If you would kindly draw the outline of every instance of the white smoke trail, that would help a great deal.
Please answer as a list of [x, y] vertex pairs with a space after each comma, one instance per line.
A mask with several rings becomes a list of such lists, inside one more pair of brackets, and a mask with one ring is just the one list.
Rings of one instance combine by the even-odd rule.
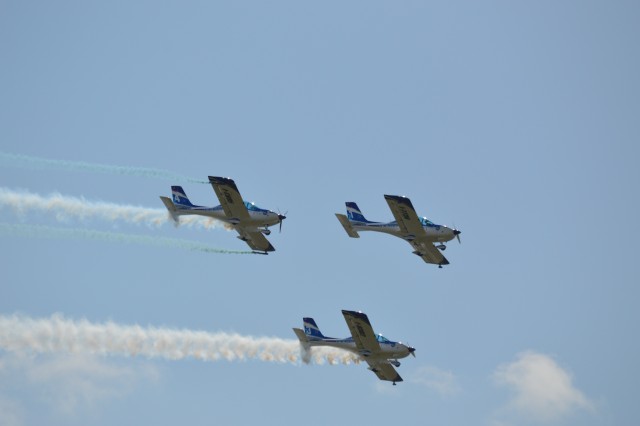
[[[8, 316], [0, 315], [0, 349], [5, 351], [30, 354], [55, 353], [65, 353], [134, 356], [180, 360], [190, 358], [205, 361], [225, 360], [230, 361], [253, 359], [271, 362], [298, 364], [301, 360], [299, 341], [271, 337], [255, 337], [221, 332], [213, 333], [198, 331], [120, 325], [112, 322], [100, 323], [92, 323], [86, 320], [75, 321], [67, 319], [58, 313], [49, 318], [37, 319], [16, 315]], [[309, 361], [318, 364], [350, 364], [359, 362], [358, 356], [352, 353], [332, 348], [314, 348]]]
[[[134, 224], [144, 224], [154, 226], [160, 226], [168, 222], [174, 223], [166, 209], [158, 209], [104, 202], [89, 201], [83, 198], [62, 195], [58, 193], [43, 196], [25, 191], [17, 191], [6, 188], [0, 187], [0, 208], [5, 206], [10, 208], [17, 214], [24, 214], [31, 211], [53, 213], [58, 221], [64, 221], [74, 218], [79, 220], [96, 219], [112, 222], [119, 221]], [[180, 218], [179, 226], [195, 227], [205, 229], [222, 228], [224, 223], [215, 219], [200, 216], [186, 216]]]
[[33, 225], [0, 223], [0, 235], [7, 236], [16, 236], [36, 238], [63, 239], [85, 239], [124, 243], [131, 243], [136, 244], [177, 248], [208, 253], [231, 254], [255, 254], [251, 251], [243, 251], [220, 249], [212, 247], [208, 245], [188, 240], [175, 239], [171, 238], [127, 234], [78, 228], [59, 228], [40, 225]]
[[111, 165], [83, 162], [52, 159], [2, 152], [0, 150], [0, 163], [10, 166], [34, 169], [48, 169], [74, 171], [85, 171], [116, 174], [123, 175], [130, 175], [143, 177], [161, 179], [175, 182], [194, 183], [210, 183], [201, 180], [174, 173], [170, 171], [160, 169]]

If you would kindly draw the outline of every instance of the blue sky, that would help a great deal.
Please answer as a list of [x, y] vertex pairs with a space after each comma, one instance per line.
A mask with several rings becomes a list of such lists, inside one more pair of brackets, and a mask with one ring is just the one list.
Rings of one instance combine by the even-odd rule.
[[[159, 169], [204, 179], [209, 175], [233, 177], [245, 199], [288, 214], [281, 233], [269, 236], [277, 251], [268, 257], [202, 253], [167, 247], [73, 238], [35, 238], [6, 233], [0, 235], [3, 277], [0, 281], [0, 317], [50, 318], [56, 312], [68, 319], [295, 339], [291, 329], [311, 315], [328, 335], [347, 336], [341, 308], [366, 311], [376, 331], [416, 347], [417, 358], [405, 359], [398, 371], [406, 381], [395, 387], [379, 381], [364, 366], [292, 365], [249, 360], [242, 362], [155, 359], [86, 353], [26, 353], [0, 348], [0, 425], [152, 423], [159, 424], [336, 423], [621, 425], [638, 423], [640, 416], [635, 396], [639, 373], [636, 247], [638, 235], [637, 169], [640, 106], [639, 7], [635, 2], [343, 2], [316, 3], [284, 2], [0, 2], [0, 152], [44, 158]], [[21, 166], [0, 162], [1, 188], [47, 196], [53, 193], [111, 203], [162, 209], [158, 195], [168, 195], [171, 181], [124, 175]], [[392, 219], [382, 194], [408, 195], [421, 216], [461, 228], [463, 245], [450, 244], [446, 254], [452, 264], [440, 270], [417, 259], [406, 242], [374, 233], [350, 240], [333, 215], [344, 210], [344, 201], [356, 201], [370, 220]], [[1, 206], [0, 223], [80, 229], [188, 240], [231, 251], [246, 249], [232, 232], [142, 225], [95, 219], [61, 219], [47, 212], [22, 212]], [[184, 182], [188, 196], [197, 204], [217, 205], [211, 186]]]

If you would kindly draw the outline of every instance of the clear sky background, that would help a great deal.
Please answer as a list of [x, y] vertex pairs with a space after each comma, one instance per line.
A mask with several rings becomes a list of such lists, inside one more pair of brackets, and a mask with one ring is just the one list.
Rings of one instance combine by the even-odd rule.
[[[313, 316], [326, 335], [348, 336], [341, 308], [366, 311], [376, 331], [416, 347], [416, 358], [406, 358], [398, 370], [405, 380], [397, 386], [379, 380], [362, 365], [292, 365], [249, 360], [243, 362], [148, 359], [144, 357], [18, 353], [0, 349], [0, 425], [225, 424], [268, 424], [637, 425], [640, 421], [637, 391], [640, 373], [637, 253], [640, 114], [640, 5], [635, 1], [343, 2], [0, 1], [0, 152], [54, 159], [162, 169], [203, 179], [208, 175], [233, 177], [245, 199], [288, 214], [281, 233], [268, 237], [278, 251], [268, 256], [227, 255], [95, 240], [0, 235], [0, 315], [46, 318], [57, 312], [69, 319], [294, 339], [303, 316]], [[6, 161], [0, 165], [0, 187], [46, 195], [56, 192], [89, 200], [162, 208], [158, 195], [170, 195], [171, 181], [132, 176], [17, 166]], [[350, 240], [333, 214], [355, 200], [369, 220], [393, 219], [382, 194], [408, 195], [421, 216], [462, 229], [462, 246], [453, 240], [445, 253], [452, 264], [442, 269], [422, 263], [406, 242], [376, 233]], [[78, 228], [190, 240], [225, 249], [246, 249], [231, 231], [142, 226], [97, 220], [57, 219], [54, 214], [16, 211], [0, 208], [0, 223]], [[188, 196], [199, 205], [219, 204], [209, 185], [184, 183]]]

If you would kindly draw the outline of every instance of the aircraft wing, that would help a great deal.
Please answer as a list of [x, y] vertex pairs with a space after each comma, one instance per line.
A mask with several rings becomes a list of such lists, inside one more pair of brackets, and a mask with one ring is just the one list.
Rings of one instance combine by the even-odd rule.
[[267, 252], [275, 251], [275, 249], [261, 232], [253, 228], [246, 228], [241, 225], [241, 221], [250, 219], [250, 215], [234, 181], [230, 178], [216, 177], [209, 176], [209, 180], [220, 202], [226, 216], [230, 219], [236, 219], [232, 223], [236, 231], [240, 234], [240, 238], [248, 244], [252, 250]]
[[248, 231], [247, 229], [240, 226], [234, 226], [235, 230], [240, 234], [240, 238], [244, 241], [249, 245], [251, 249], [258, 251], [268, 252], [275, 251], [275, 249], [261, 232], [256, 230], [254, 231]]
[[431, 242], [425, 239], [426, 233], [409, 198], [400, 196], [386, 195], [384, 196], [400, 228], [406, 234], [413, 235], [413, 239], [408, 240], [415, 250], [414, 253], [419, 255], [426, 263], [441, 265], [449, 264], [448, 260], [442, 254]]
[[417, 237], [427, 234], [426, 233], [409, 198], [400, 196], [384, 195], [385, 199], [387, 202], [395, 219], [403, 233], [407, 234], [411, 234]]
[[209, 176], [209, 180], [226, 216], [230, 219], [236, 219], [239, 221], [251, 219], [249, 213], [234, 181], [230, 178], [216, 177]]
[[417, 238], [409, 242], [415, 249], [414, 253], [419, 255], [426, 263], [441, 265], [446, 265], [450, 263], [443, 255], [441, 251], [434, 246], [432, 242], [428, 241], [423, 241], [419, 238]]
[[395, 382], [399, 382], [404, 381], [392, 365], [386, 362], [374, 362], [366, 360], [370, 367], [368, 368], [375, 373], [380, 380], [390, 381]]
[[343, 315], [351, 333], [357, 348], [365, 358], [370, 354], [381, 352], [381, 348], [366, 314], [359, 312], [342, 310]]

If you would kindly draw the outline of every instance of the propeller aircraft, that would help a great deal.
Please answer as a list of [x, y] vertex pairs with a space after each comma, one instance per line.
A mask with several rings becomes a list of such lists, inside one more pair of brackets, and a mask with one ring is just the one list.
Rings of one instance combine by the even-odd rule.
[[392, 341], [379, 334], [375, 334], [366, 313], [342, 310], [343, 315], [351, 333], [352, 337], [340, 339], [327, 337], [322, 334], [314, 320], [308, 317], [303, 318], [304, 329], [292, 328], [304, 349], [308, 351], [312, 346], [329, 346], [350, 351], [358, 355], [367, 362], [371, 371], [375, 373], [380, 380], [391, 381], [395, 385], [403, 380], [393, 367], [400, 367], [398, 359], [406, 357], [410, 354], [415, 357], [415, 348], [401, 343]]
[[235, 182], [231, 178], [215, 177], [209, 176], [209, 181], [221, 205], [214, 207], [205, 207], [192, 204], [181, 186], [172, 186], [172, 198], [160, 196], [160, 198], [168, 210], [173, 220], [178, 224], [180, 215], [197, 215], [209, 217], [225, 222], [234, 228], [239, 234], [238, 238], [247, 243], [251, 249], [260, 254], [276, 251], [264, 235], [270, 235], [271, 231], [269, 227], [278, 223], [281, 231], [283, 221], [287, 216], [257, 207], [254, 203], [243, 201]]
[[460, 244], [460, 230], [433, 223], [425, 217], [418, 217], [414, 208], [409, 198], [401, 196], [389, 195], [384, 195], [393, 215], [395, 220], [387, 223], [375, 222], [366, 219], [355, 202], [346, 202], [347, 215], [336, 213], [336, 216], [349, 236], [353, 238], [359, 238], [358, 231], [373, 231], [385, 233], [401, 238], [410, 243], [414, 249], [413, 253], [422, 258], [426, 263], [437, 264], [439, 268], [450, 263], [441, 252], [447, 248], [444, 243], [456, 238]]

